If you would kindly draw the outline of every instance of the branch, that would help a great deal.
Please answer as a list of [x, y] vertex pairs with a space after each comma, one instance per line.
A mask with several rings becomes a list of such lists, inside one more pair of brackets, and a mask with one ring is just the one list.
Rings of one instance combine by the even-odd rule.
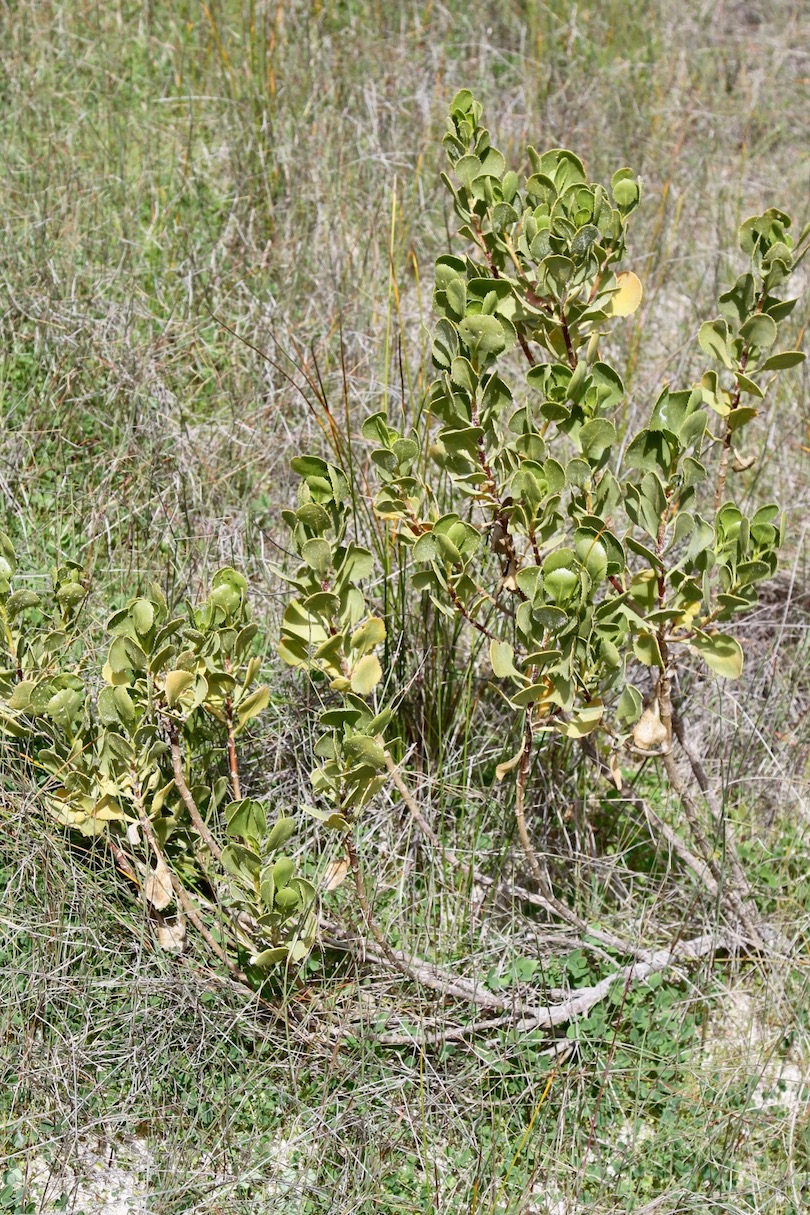
[[169, 722], [169, 733], [174, 779], [181, 798], [190, 816], [193, 825], [198, 834], [207, 846], [214, 859], [219, 862], [222, 856], [222, 851], [202, 817], [185, 780], [179, 743], [179, 737], [176, 723]]
[[150, 820], [140, 804], [138, 808], [141, 826], [158, 863], [164, 865], [168, 873], [172, 888], [178, 903], [188, 919], [194, 926], [211, 951], [227, 968], [235, 979], [245, 986], [249, 986], [248, 978], [226, 953], [211, 933], [181, 882], [164, 858]]
[[539, 863], [536, 852], [529, 836], [525, 818], [525, 791], [529, 769], [533, 736], [531, 720], [531, 707], [527, 707], [525, 717], [523, 743], [515, 791], [515, 815], [518, 832], [525, 857], [533, 876], [541, 888], [547, 884], [547, 879]]
[[[621, 799], [645, 817], [651, 829], [664, 838], [671, 848], [681, 859], [687, 867], [693, 871], [714, 901], [720, 899], [720, 888], [711, 873], [708, 864], [694, 855], [680, 835], [653, 810], [645, 800], [637, 795], [627, 796], [623, 794]], [[609, 768], [591, 740], [586, 738], [581, 741], [583, 750], [590, 760], [596, 764], [600, 774], [607, 780], [612, 782], [612, 774]]]
[[[551, 917], [562, 920], [577, 931], [582, 939], [578, 942], [582, 948], [589, 948], [587, 937], [606, 948], [643, 960], [649, 958], [649, 950], [633, 945], [607, 930], [591, 926], [553, 894], [547, 876], [538, 862], [540, 892], [532, 891], [521, 885], [503, 882], [503, 891], [512, 897], [541, 909]], [[395, 785], [401, 794], [408, 810], [422, 832], [448, 863], [477, 885], [490, 889], [499, 885], [499, 881], [460, 859], [452, 849], [445, 847], [425, 819], [390, 755], [386, 752], [386, 763]]]
[[703, 793], [716, 826], [722, 835], [727, 854], [731, 863], [735, 879], [740, 889], [749, 898], [751, 894], [750, 887], [738, 856], [734, 832], [723, 807], [713, 790], [702, 762], [687, 737], [683, 721], [673, 709], [672, 724], [674, 733], [688, 761], [698, 785]]
[[765, 942], [757, 909], [750, 906], [750, 894], [746, 881], [743, 889], [738, 886], [733, 864], [731, 874], [724, 873], [704, 832], [700, 819], [700, 812], [685, 783], [678, 767], [672, 747], [673, 725], [673, 713], [668, 675], [663, 671], [659, 680], [658, 691], [661, 721], [667, 731], [667, 740], [662, 750], [662, 758], [669, 781], [680, 802], [693, 836], [719, 888], [725, 891], [728, 901], [753, 945], [762, 948]]
[[599, 1003], [607, 997], [615, 983], [620, 982], [626, 987], [633, 982], [638, 982], [679, 962], [696, 961], [728, 946], [723, 937], [710, 933], [651, 953], [647, 960], [635, 962], [625, 968], [615, 971], [595, 985], [577, 990], [571, 997], [561, 1003], [515, 1009], [510, 1015], [476, 1020], [468, 1024], [420, 1034], [397, 1032], [379, 1034], [377, 1041], [384, 1046], [423, 1046], [462, 1041], [483, 1032], [507, 1029], [515, 1033], [525, 1033], [540, 1029], [550, 1030], [585, 1016]]
[[[362, 940], [362, 955], [386, 962], [405, 977], [425, 987], [440, 992], [443, 996], [455, 998], [484, 1008], [502, 1010], [509, 1007], [508, 1003], [478, 983], [473, 983], [444, 969], [393, 949], [388, 943], [373, 915], [365, 890], [357, 853], [351, 835], [347, 834], [344, 841], [360, 907], [373, 941]], [[332, 935], [342, 930], [331, 929]]]

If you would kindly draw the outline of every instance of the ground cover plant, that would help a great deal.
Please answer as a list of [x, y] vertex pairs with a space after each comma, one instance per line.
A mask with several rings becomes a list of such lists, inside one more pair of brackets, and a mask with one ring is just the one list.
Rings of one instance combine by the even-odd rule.
[[[356, 335], [337, 324], [316, 353], [292, 304], [285, 345], [268, 345], [226, 294], [204, 300], [191, 377], [175, 354], [157, 360], [197, 395], [178, 428], [185, 466], [150, 436], [151, 415], [104, 405], [122, 454], [120, 472], [93, 471], [96, 383], [84, 365], [83, 407], [49, 429], [19, 430], [19, 401], [37, 402], [49, 345], [31, 360], [24, 347], [30, 309], [8, 275], [8, 449], [46, 451], [41, 477], [9, 480], [4, 563], [4, 873], [9, 909], [2, 961], [9, 992], [6, 1207], [40, 1203], [44, 1175], [78, 1211], [83, 1185], [75, 1170], [91, 1127], [103, 1128], [114, 1154], [147, 1142], [150, 1200], [164, 1209], [247, 1210], [273, 1200], [316, 1211], [340, 1183], [349, 1209], [543, 1210], [580, 1201], [611, 1209], [690, 1209], [710, 1195], [739, 1210], [801, 1208], [801, 968], [794, 962], [802, 931], [802, 643], [788, 610], [802, 584], [795, 505], [782, 520], [782, 484], [768, 454], [799, 369], [802, 308], [783, 299], [788, 274], [803, 282], [805, 233], [796, 233], [766, 191], [717, 285], [720, 303], [675, 377], [637, 370], [658, 339], [647, 305], [658, 279], [621, 268], [641, 190], [633, 173], [599, 163], [595, 186], [574, 153], [495, 152], [472, 92], [449, 103], [450, 188], [463, 231], [436, 265], [432, 346], [408, 353], [407, 285], [398, 268], [405, 200], [397, 183], [383, 262], [383, 377], [359, 400]], [[245, 445], [259, 421], [227, 423], [214, 388], [258, 373], [272, 399], [300, 400], [307, 409], [284, 443], [293, 471], [269, 481]], [[735, 983], [749, 1052], [716, 1036]], [[205, 521], [221, 493], [250, 505], [216, 540]], [[229, 16], [209, 15], [214, 65], [228, 76]], [[720, 780], [716, 750], [745, 740], [746, 763]], [[420, 296], [434, 252], [426, 241], [406, 263]], [[776, 649], [755, 630], [786, 602]], [[281, 17], [250, 30], [267, 47], [285, 35]], [[155, 87], [152, 50], [131, 76], [137, 87]], [[317, 36], [358, 19], [320, 13]], [[171, 1163], [174, 1133], [188, 1146], [183, 1171]], [[769, 757], [748, 783], [747, 766], [760, 743]], [[229, 333], [234, 366], [211, 343]], [[103, 1041], [125, 1033], [124, 1059]], [[160, 409], [173, 398], [151, 379]], [[64, 1085], [66, 1050], [78, 1080]], [[778, 694], [762, 697], [760, 669]]]

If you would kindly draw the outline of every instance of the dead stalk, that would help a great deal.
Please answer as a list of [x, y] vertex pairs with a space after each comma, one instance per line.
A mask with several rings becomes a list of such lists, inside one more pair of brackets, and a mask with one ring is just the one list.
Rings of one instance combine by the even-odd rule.
[[171, 722], [169, 732], [172, 761], [175, 784], [182, 800], [188, 812], [195, 830], [208, 848], [212, 856], [217, 861], [221, 861], [222, 851], [202, 817], [187, 785], [183, 770], [182, 757], [179, 744], [179, 737], [176, 725]]

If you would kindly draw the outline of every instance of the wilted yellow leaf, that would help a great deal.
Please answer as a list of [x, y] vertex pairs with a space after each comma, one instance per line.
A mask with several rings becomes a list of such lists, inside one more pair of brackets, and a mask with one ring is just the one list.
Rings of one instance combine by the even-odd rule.
[[185, 924], [178, 919], [173, 922], [162, 921], [156, 925], [156, 935], [158, 943], [164, 950], [178, 951], [182, 949], [185, 941], [186, 931]]
[[350, 685], [352, 691], [361, 696], [368, 695], [382, 678], [382, 669], [379, 661], [375, 655], [366, 655], [356, 664], [351, 673]]
[[632, 315], [638, 308], [642, 299], [643, 291], [642, 283], [636, 274], [631, 271], [624, 271], [617, 275], [618, 290], [612, 296], [609, 308], [612, 315], [618, 317], [626, 317]]
[[636, 746], [644, 750], [651, 750], [665, 744], [668, 739], [667, 729], [661, 720], [658, 701], [656, 699], [644, 712], [636, 724], [633, 733], [633, 739]]

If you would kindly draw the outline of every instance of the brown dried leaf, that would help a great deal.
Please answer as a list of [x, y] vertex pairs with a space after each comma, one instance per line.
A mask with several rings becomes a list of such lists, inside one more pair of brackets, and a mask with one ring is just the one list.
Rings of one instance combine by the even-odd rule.
[[158, 857], [156, 867], [150, 870], [144, 882], [144, 898], [157, 910], [163, 910], [173, 901], [174, 895], [171, 880], [170, 870], [162, 857]]
[[613, 751], [609, 758], [608, 764], [611, 775], [618, 792], [622, 792], [623, 786], [623, 776], [617, 755]]
[[331, 891], [337, 888], [342, 884], [346, 877], [348, 872], [348, 862], [345, 860], [335, 859], [328, 865], [324, 875], [323, 888], [326, 891]]
[[652, 750], [666, 743], [668, 738], [667, 730], [660, 717], [660, 708], [656, 699], [644, 712], [636, 724], [633, 733], [634, 744], [642, 750]]
[[161, 919], [156, 926], [156, 938], [161, 948], [168, 951], [178, 951], [182, 949], [185, 943], [186, 931], [185, 923], [178, 918], [172, 922]]

